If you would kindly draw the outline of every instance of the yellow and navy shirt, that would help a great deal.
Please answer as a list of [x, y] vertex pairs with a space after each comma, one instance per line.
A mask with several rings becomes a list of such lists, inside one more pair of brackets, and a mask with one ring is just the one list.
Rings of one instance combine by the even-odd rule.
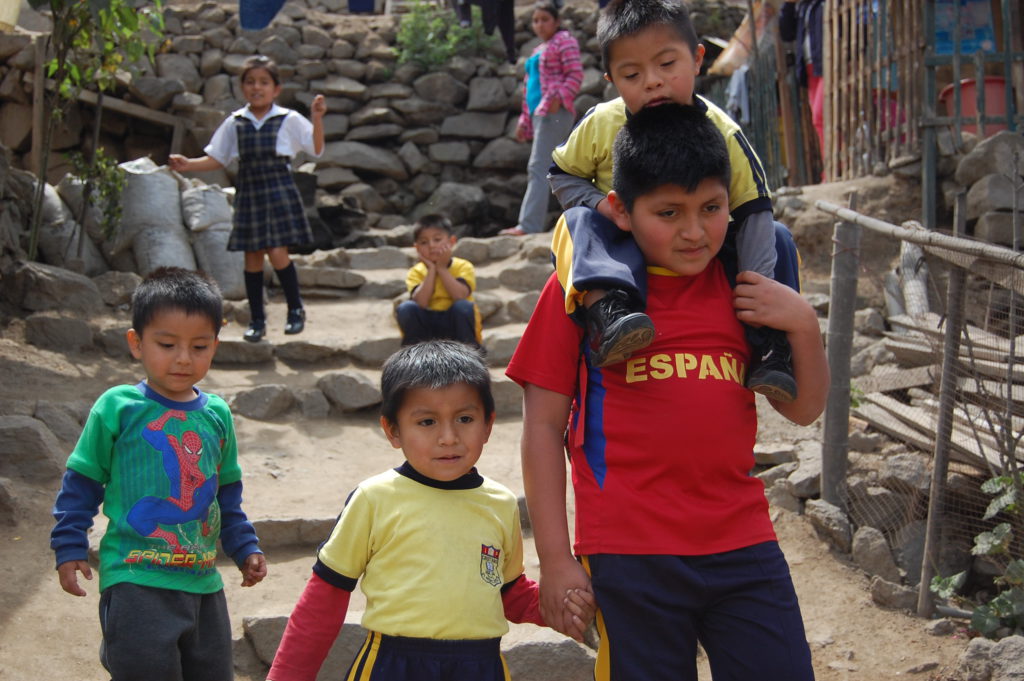
[[[553, 151], [551, 160], [564, 172], [592, 181], [601, 192], [606, 193], [612, 189], [613, 158], [613, 146], [616, 135], [625, 122], [628, 114], [622, 97], [600, 103], [589, 110], [579, 122], [566, 140]], [[723, 135], [728, 149], [731, 168], [731, 181], [729, 189], [729, 204], [731, 219], [739, 223], [752, 213], [771, 209], [771, 196], [762, 164], [739, 126], [719, 107], [698, 95], [694, 95], [694, 106], [705, 109], [708, 116]]]
[[443, 482], [427, 478], [407, 464], [365, 480], [351, 494], [328, 541], [320, 548], [314, 573], [335, 587], [353, 591], [359, 578], [367, 603], [362, 620], [363, 628], [389, 635], [447, 640], [496, 638], [509, 631], [501, 597], [502, 587], [517, 580], [524, 572], [522, 539], [517, 500], [507, 488], [472, 471], [455, 481]]
[[[471, 262], [461, 258], [453, 257], [447, 268], [454, 278], [463, 282], [469, 287], [470, 293], [466, 300], [474, 303], [473, 294], [476, 288], [475, 277], [475, 268]], [[438, 276], [426, 309], [436, 311], [446, 311], [453, 305], [454, 300]], [[428, 272], [425, 263], [419, 262], [407, 272], [406, 283], [407, 291], [411, 294], [426, 278]], [[478, 306], [474, 302], [475, 315], [475, 332], [478, 343], [482, 341], [482, 321]]]

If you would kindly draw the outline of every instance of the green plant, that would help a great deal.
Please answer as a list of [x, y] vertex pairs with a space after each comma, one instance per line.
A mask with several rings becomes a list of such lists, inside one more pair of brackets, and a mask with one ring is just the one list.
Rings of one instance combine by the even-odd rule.
[[[141, 0], [29, 0], [34, 9], [49, 10], [54, 28], [47, 40], [46, 72], [54, 87], [45, 91], [44, 103], [49, 113], [43, 135], [41, 166], [36, 170], [40, 180], [37, 184], [34, 215], [30, 232], [29, 259], [35, 259], [42, 204], [53, 130], [63, 117], [65, 106], [76, 99], [83, 88], [90, 86], [97, 88], [99, 93], [92, 149], [98, 149], [103, 92], [113, 86], [118, 71], [126, 67], [130, 70], [136, 62], [143, 58], [153, 59], [155, 52], [161, 45], [163, 25], [162, 2], [157, 0], [151, 3]], [[109, 176], [110, 170], [101, 161], [97, 166], [95, 151], [93, 156], [80, 166], [82, 179], [86, 182], [83, 204], [87, 204], [96, 178]]]
[[482, 20], [479, 7], [473, 6], [473, 20], [468, 28], [461, 26], [451, 11], [422, 0], [415, 0], [409, 12], [402, 16], [396, 38], [396, 51], [399, 64], [414, 63], [428, 70], [442, 66], [455, 56], [479, 56], [490, 55], [495, 36], [486, 36], [481, 28]]
[[862, 405], [865, 394], [860, 388], [855, 385], [851, 382], [849, 391], [850, 399], [850, 406], [854, 408], [860, 407]]
[[[121, 196], [125, 185], [126, 175], [116, 159], [107, 155], [102, 149], [97, 149], [90, 159], [80, 152], [71, 153], [70, 159], [75, 175], [81, 178], [88, 178], [87, 183], [91, 183], [91, 202], [99, 208], [102, 214], [100, 226], [104, 238], [111, 239], [120, 223], [122, 212]], [[81, 215], [78, 222], [82, 224]]]
[[[1006, 564], [1002, 575], [992, 580], [998, 589], [997, 594], [987, 602], [975, 604], [965, 603], [973, 609], [971, 620], [971, 628], [987, 637], [992, 637], [1001, 629], [1009, 629], [1016, 633], [1024, 632], [1024, 560], [1011, 558], [1011, 546], [1014, 538], [1013, 523], [1020, 521], [1022, 508], [1019, 503], [1024, 485], [1024, 474], [1017, 472], [1010, 475], [1000, 475], [985, 482], [980, 489], [994, 497], [986, 509], [984, 519], [989, 520], [1002, 513], [1010, 516], [1011, 521], [999, 523], [989, 531], [982, 532], [976, 536], [972, 554], [991, 558]], [[954, 598], [966, 581], [966, 573], [962, 572], [945, 578], [936, 576], [930, 585], [931, 591], [944, 599]]]

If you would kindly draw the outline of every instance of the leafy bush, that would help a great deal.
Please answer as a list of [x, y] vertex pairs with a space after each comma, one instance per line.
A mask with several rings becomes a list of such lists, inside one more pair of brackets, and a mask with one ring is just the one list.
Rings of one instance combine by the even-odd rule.
[[[1019, 503], [1024, 482], [1024, 474], [1016, 472], [1009, 475], [998, 476], [985, 482], [980, 489], [994, 497], [985, 511], [984, 519], [989, 520], [1001, 513], [1008, 514], [1013, 522], [1000, 522], [993, 529], [976, 535], [972, 554], [990, 557], [1006, 565], [1002, 575], [993, 580], [998, 592], [990, 601], [982, 603], [965, 603], [973, 609], [970, 628], [987, 637], [994, 637], [1000, 629], [1010, 629], [1014, 635], [1024, 631], [1024, 560], [1012, 558], [1010, 548], [1014, 538], [1013, 523], [1019, 524], [1022, 509]], [[966, 581], [966, 571], [944, 578], [937, 576], [931, 582], [931, 590], [939, 596], [948, 599], [956, 597], [956, 593]]]
[[415, 0], [409, 13], [402, 16], [396, 38], [396, 50], [399, 64], [411, 62], [429, 70], [442, 66], [455, 56], [488, 56], [492, 54], [492, 46], [497, 38], [483, 34], [480, 7], [473, 6], [473, 21], [469, 27], [461, 27], [454, 12], [422, 0]]

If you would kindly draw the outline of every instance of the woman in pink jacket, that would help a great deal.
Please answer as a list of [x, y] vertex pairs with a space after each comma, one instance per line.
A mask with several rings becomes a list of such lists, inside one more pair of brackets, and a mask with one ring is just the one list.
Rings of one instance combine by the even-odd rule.
[[528, 166], [529, 181], [521, 206], [517, 225], [500, 232], [517, 236], [545, 231], [550, 190], [546, 177], [553, 149], [566, 138], [571, 129], [575, 118], [574, 101], [582, 82], [582, 71], [578, 41], [568, 32], [560, 27], [557, 7], [549, 0], [536, 3], [532, 16], [532, 29], [541, 40], [526, 63], [522, 111], [516, 133], [520, 141], [534, 140]]

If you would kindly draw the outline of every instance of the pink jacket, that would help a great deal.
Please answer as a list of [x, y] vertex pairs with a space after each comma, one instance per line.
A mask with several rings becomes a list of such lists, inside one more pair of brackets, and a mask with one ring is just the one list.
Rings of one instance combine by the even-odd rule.
[[[535, 116], [543, 116], [547, 114], [553, 100], [560, 99], [563, 107], [572, 112], [574, 100], [580, 88], [583, 76], [578, 42], [568, 31], [563, 29], [555, 33], [550, 40], [536, 47], [533, 53], [542, 50], [539, 67], [542, 97], [534, 112]], [[524, 81], [522, 103], [522, 112], [519, 119], [519, 128], [524, 131], [526, 139], [531, 139], [533, 135], [532, 122], [525, 96], [526, 83]]]

